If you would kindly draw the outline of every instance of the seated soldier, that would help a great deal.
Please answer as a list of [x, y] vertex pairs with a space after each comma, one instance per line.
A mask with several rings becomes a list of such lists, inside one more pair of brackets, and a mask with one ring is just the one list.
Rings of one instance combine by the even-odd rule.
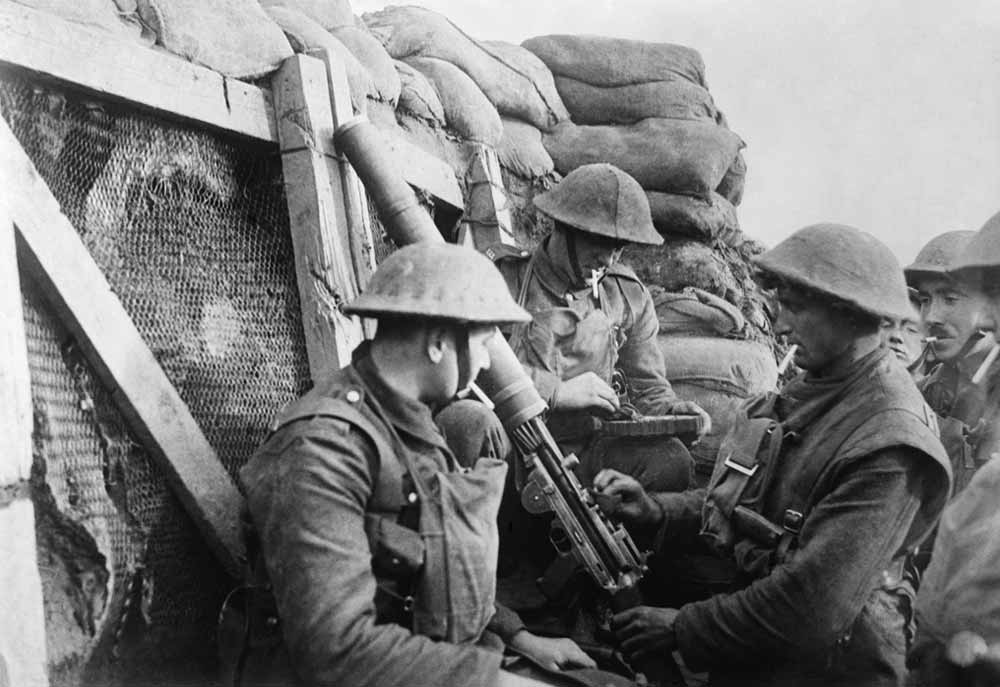
[[625, 651], [635, 659], [677, 650], [690, 668], [709, 671], [712, 686], [831, 685], [900, 685], [903, 678], [910, 601], [900, 584], [906, 555], [928, 534], [946, 502], [950, 480], [947, 457], [934, 432], [933, 417], [905, 369], [880, 345], [879, 324], [882, 317], [904, 317], [910, 307], [900, 268], [889, 249], [868, 234], [846, 226], [823, 224], [804, 228], [755, 259], [767, 282], [777, 288], [778, 312], [774, 330], [797, 346], [794, 363], [804, 371], [780, 391], [751, 398], [722, 446], [712, 479], [706, 490], [650, 496], [631, 478], [609, 470], [598, 475], [594, 485], [606, 495], [622, 497], [616, 512], [638, 536], [650, 536], [657, 550], [676, 551], [701, 538], [734, 561], [742, 573], [730, 591], [677, 608], [639, 607], [616, 615], [611, 623]]
[[500, 670], [504, 643], [549, 667], [593, 667], [593, 661], [570, 640], [542, 638], [527, 632], [515, 614], [495, 605], [496, 517], [507, 468], [503, 461], [455, 455], [432, 420], [432, 411], [449, 401], [491, 363], [486, 346], [499, 324], [527, 321], [529, 315], [513, 301], [499, 272], [486, 258], [472, 250], [448, 244], [426, 243], [402, 247], [380, 265], [366, 291], [344, 310], [379, 320], [375, 339], [358, 347], [349, 366], [337, 371], [284, 411], [272, 433], [240, 473], [259, 546], [262, 571], [276, 602], [276, 621], [292, 670], [307, 685], [477, 685], [526, 684], [525, 679]]
[[581, 480], [587, 485], [602, 467], [612, 467], [637, 477], [643, 485], [658, 491], [680, 491], [688, 486], [694, 463], [679, 439], [669, 436], [597, 440], [593, 418], [609, 418], [622, 410], [623, 389], [611, 386], [617, 369], [628, 392], [627, 399], [641, 415], [698, 414], [710, 425], [708, 415], [695, 403], [678, 399], [666, 378], [663, 355], [657, 342], [658, 322], [650, 293], [631, 269], [617, 262], [626, 244], [657, 245], [664, 241], [652, 225], [647, 197], [637, 182], [621, 170], [609, 164], [590, 164], [572, 171], [553, 190], [535, 197], [534, 206], [555, 220], [553, 232], [537, 247], [519, 278], [518, 302], [532, 314], [532, 322], [514, 329], [510, 344], [551, 409], [548, 425], [565, 452], [575, 452], [581, 460]]

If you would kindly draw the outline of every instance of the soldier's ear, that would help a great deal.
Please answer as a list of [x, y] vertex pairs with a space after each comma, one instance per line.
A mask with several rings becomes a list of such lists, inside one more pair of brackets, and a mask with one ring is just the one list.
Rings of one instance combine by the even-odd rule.
[[445, 351], [449, 345], [450, 337], [450, 332], [449, 327], [433, 325], [426, 329], [425, 347], [426, 353], [430, 361], [434, 364], [438, 364], [443, 360]]

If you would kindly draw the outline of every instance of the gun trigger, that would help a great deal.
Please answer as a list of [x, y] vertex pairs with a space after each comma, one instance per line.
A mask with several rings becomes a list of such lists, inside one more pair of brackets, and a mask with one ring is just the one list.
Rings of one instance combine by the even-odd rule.
[[551, 510], [548, 501], [539, 485], [534, 482], [528, 482], [521, 491], [521, 502], [524, 507], [529, 513], [536, 514], [547, 512]]

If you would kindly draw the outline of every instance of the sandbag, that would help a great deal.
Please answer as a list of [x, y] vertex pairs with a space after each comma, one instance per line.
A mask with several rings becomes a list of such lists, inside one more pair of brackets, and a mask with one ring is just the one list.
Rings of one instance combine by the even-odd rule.
[[732, 425], [745, 399], [752, 395], [775, 389], [777, 384], [776, 362], [770, 348], [762, 344], [748, 341], [709, 337], [688, 337], [660, 334], [657, 341], [664, 355], [666, 375], [680, 398], [698, 403], [712, 418], [712, 429], [690, 450], [695, 461], [696, 481], [702, 486], [710, 476], [721, 441]]
[[442, 104], [448, 126], [463, 138], [484, 143], [496, 147], [502, 138], [503, 128], [498, 112], [472, 79], [458, 67], [441, 59], [425, 57], [410, 57], [403, 60], [424, 75], [434, 87]]
[[546, 83], [544, 66], [523, 55], [512, 58], [509, 50], [489, 47], [469, 37], [443, 15], [420, 7], [408, 6], [394, 6], [363, 15], [366, 25], [379, 39], [394, 58], [401, 59], [415, 56], [438, 58], [457, 66], [471, 78], [500, 112], [527, 121], [544, 130], [569, 117], [548, 75]]
[[554, 168], [552, 160], [542, 144], [541, 132], [531, 124], [501, 116], [503, 135], [496, 150], [501, 166], [524, 178], [532, 179], [545, 176], [552, 173]]
[[227, 76], [240, 79], [251, 79], [261, 77], [274, 71], [284, 59], [292, 56], [293, 52], [281, 29], [271, 20], [255, 0], [214, 0], [208, 3], [201, 0], [138, 0], [138, 11], [143, 20], [157, 35], [157, 43], [169, 51]]
[[706, 89], [683, 78], [677, 78], [611, 87], [594, 86], [570, 77], [555, 76], [555, 86], [573, 121], [579, 124], [632, 124], [651, 117], [715, 121], [716, 109], [711, 96]]
[[82, 0], [74, 2], [66, 2], [66, 0], [16, 0], [16, 4], [32, 8], [50, 14], [55, 15], [72, 22], [83, 25], [107, 30], [122, 38], [126, 37], [133, 32], [120, 17], [114, 3], [110, 0]]
[[666, 291], [660, 287], [654, 285], [649, 287], [653, 300], [659, 324], [659, 333], [664, 336], [718, 336], [736, 338], [744, 336], [747, 323], [739, 309], [734, 305], [715, 295], [694, 287], [688, 287], [679, 293]]
[[719, 184], [743, 143], [737, 135], [711, 122], [653, 118], [628, 126], [581, 126], [565, 121], [543, 136], [543, 143], [560, 173], [567, 174], [578, 167], [589, 163], [606, 162], [616, 165], [635, 178], [644, 189], [676, 193], [694, 194], [706, 198]]
[[727, 200], [732, 206], [738, 206], [741, 202], [744, 190], [747, 168], [745, 160], [742, 153], [738, 153], [736, 157], [724, 176], [716, 190], [716, 192]]
[[685, 195], [670, 194], [656, 191], [647, 191], [653, 224], [660, 233], [666, 235], [688, 236], [704, 240], [721, 240], [729, 242], [739, 233], [739, 224], [735, 208], [730, 202], [716, 192], [709, 192], [707, 200]]
[[[515, 71], [528, 77], [541, 100], [547, 104], [552, 113], [547, 119], [551, 125], [570, 119], [570, 114], [558, 92], [553, 75], [541, 60], [521, 46], [501, 41], [487, 41], [480, 42], [488, 51]], [[529, 121], [533, 120], [515, 111], [510, 111], [505, 107], [503, 113]]]
[[377, 39], [365, 30], [354, 26], [342, 26], [331, 30], [330, 33], [346, 47], [368, 71], [376, 87], [379, 99], [394, 106], [398, 101], [401, 88], [400, 79], [396, 71], [393, 61]]
[[260, 4], [265, 10], [275, 7], [299, 12], [318, 24], [323, 28], [328, 30], [342, 26], [354, 25], [355, 19], [349, 0], [259, 0]]
[[569, 77], [597, 86], [616, 86], [662, 80], [672, 75], [680, 77], [706, 88], [704, 61], [696, 50], [681, 45], [588, 35], [546, 35], [527, 39], [521, 45], [540, 58], [555, 75]]
[[679, 292], [687, 287], [692, 286], [724, 298], [731, 303], [742, 303], [744, 295], [743, 285], [732, 269], [739, 266], [730, 263], [721, 252], [702, 242], [685, 239], [668, 239], [663, 245], [626, 247], [622, 260], [630, 265], [645, 284], [659, 286], [668, 291]]
[[399, 60], [394, 60], [394, 65], [400, 79], [401, 87], [398, 105], [398, 109], [417, 117], [434, 123], [443, 126], [446, 121], [443, 106], [434, 88], [425, 76], [411, 66]]
[[367, 97], [377, 98], [379, 94], [376, 86], [368, 71], [342, 43], [316, 22], [301, 12], [289, 7], [274, 5], [266, 7], [265, 11], [271, 19], [281, 27], [293, 49], [297, 53], [304, 53], [313, 50], [327, 50], [333, 59], [344, 65], [351, 94], [352, 105], [355, 112], [362, 112]]

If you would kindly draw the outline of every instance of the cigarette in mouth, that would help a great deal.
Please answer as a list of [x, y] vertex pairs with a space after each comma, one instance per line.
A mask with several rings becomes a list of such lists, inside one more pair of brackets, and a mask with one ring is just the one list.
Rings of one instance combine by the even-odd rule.
[[777, 372], [779, 375], [783, 374], [787, 370], [793, 359], [798, 347], [798, 344], [791, 346], [777, 367]]
[[938, 337], [934, 336], [926, 336], [928, 337], [924, 337], [921, 341], [924, 343], [935, 343], [938, 341]]
[[985, 377], [989, 367], [994, 363], [1000, 353], [1000, 344], [994, 343], [993, 347], [992, 347], [984, 360], [973, 376], [971, 380], [973, 384], [979, 384], [983, 379]]
[[489, 410], [493, 410], [496, 406], [494, 404], [478, 385], [471, 381], [468, 388], [476, 398], [482, 402]]

